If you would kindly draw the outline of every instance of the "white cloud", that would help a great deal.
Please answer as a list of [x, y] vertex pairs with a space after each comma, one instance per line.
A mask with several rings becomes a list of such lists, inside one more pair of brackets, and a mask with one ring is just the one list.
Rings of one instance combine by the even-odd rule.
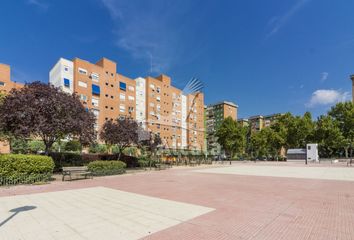
[[116, 36], [116, 45], [130, 53], [135, 58], [144, 60], [154, 73], [159, 73], [168, 70], [173, 61], [177, 59], [180, 37], [177, 31], [173, 29], [170, 25], [178, 21], [178, 19], [183, 17], [182, 13], [176, 12], [179, 7], [185, 8], [188, 7], [183, 5], [179, 1], [167, 4], [167, 1], [142, 2], [130, 1], [100, 0], [108, 11], [115, 24], [113, 32]]
[[266, 34], [266, 39], [270, 38], [272, 36], [278, 32], [281, 28], [285, 26], [288, 21], [302, 8], [308, 3], [312, 0], [297, 0], [297, 1], [287, 12], [280, 16], [273, 16], [269, 22], [268, 21], [268, 26], [271, 27], [271, 28], [267, 35]]
[[322, 72], [321, 75], [321, 82], [323, 82], [327, 80], [329, 75], [329, 73], [327, 72]]
[[349, 92], [343, 92], [339, 90], [331, 90], [321, 89], [314, 92], [313, 91], [310, 101], [305, 105], [308, 107], [313, 107], [321, 105], [331, 105], [340, 102], [346, 101], [350, 99], [350, 95]]
[[46, 11], [48, 9], [49, 5], [45, 3], [41, 0], [28, 0], [27, 3], [31, 5], [33, 5], [37, 7], [42, 10]]

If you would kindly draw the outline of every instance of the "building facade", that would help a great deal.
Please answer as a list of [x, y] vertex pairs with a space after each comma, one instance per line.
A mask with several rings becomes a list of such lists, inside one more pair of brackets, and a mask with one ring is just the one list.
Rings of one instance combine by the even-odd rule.
[[248, 118], [244, 118], [237, 121], [243, 126], [247, 126], [250, 127], [252, 131], [259, 131], [266, 127], [270, 127], [275, 121], [279, 116], [283, 115], [284, 114], [277, 113], [276, 114], [272, 114], [263, 116], [264, 115], [258, 115], [252, 116]]
[[[9, 65], [3, 64], [0, 63], [0, 93], [4, 94], [8, 94], [13, 88], [17, 89], [22, 87], [25, 85], [11, 81], [11, 69]], [[0, 141], [0, 153], [9, 153], [10, 151], [10, 146], [8, 142], [6, 141]]]
[[11, 81], [11, 69], [9, 65], [3, 64], [0, 63], [0, 92], [6, 94], [11, 91], [11, 89], [15, 88], [16, 89], [20, 88], [24, 86], [24, 84], [13, 82], [15, 81]]
[[217, 142], [217, 138], [215, 135], [218, 128], [219, 128], [225, 118], [230, 117], [234, 120], [237, 120], [238, 106], [231, 102], [222, 101], [224, 102], [219, 102], [215, 104], [212, 104], [206, 107], [205, 106], [206, 116], [206, 122], [207, 136], [206, 141], [207, 139], [208, 152], [213, 155], [217, 155], [221, 153], [221, 148], [219, 144]]
[[203, 93], [199, 92], [192, 94], [186, 95], [179, 89], [171, 85], [171, 78], [165, 75], [161, 75], [157, 77], [141, 77], [132, 79], [117, 73], [117, 64], [110, 60], [104, 58], [96, 63], [92, 63], [78, 58], [71, 60], [61, 58], [50, 71], [49, 78], [50, 83], [68, 93], [76, 93], [86, 108], [94, 113], [97, 119], [95, 127], [98, 132], [105, 121], [120, 118], [128, 118], [136, 120], [144, 129], [159, 134], [165, 147], [169, 149], [180, 149], [203, 150], [205, 146], [204, 139], [205, 134], [204, 125], [204, 97]]

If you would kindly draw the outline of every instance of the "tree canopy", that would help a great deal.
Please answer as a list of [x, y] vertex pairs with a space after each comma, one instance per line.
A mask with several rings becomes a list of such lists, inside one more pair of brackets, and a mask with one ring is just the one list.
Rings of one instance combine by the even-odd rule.
[[242, 126], [230, 117], [227, 117], [222, 123], [216, 132], [216, 137], [218, 138], [218, 142], [223, 148], [226, 152], [231, 158], [237, 153], [242, 153], [245, 151], [246, 143], [246, 137], [247, 129], [242, 127]]
[[119, 159], [124, 149], [130, 146], [139, 144], [138, 126], [137, 122], [133, 120], [129, 119], [117, 119], [114, 121], [109, 120], [105, 122], [100, 133], [100, 139], [110, 146], [117, 145], [119, 153]]
[[79, 99], [76, 95], [70, 95], [52, 86], [38, 82], [35, 82], [30, 84], [26, 84], [22, 89], [13, 89], [6, 97], [0, 107], [0, 128], [7, 134], [12, 135], [17, 138], [38, 138], [42, 139], [46, 147], [44, 152], [48, 153], [54, 142], [66, 137], [74, 137], [79, 139], [82, 144], [87, 144], [93, 141], [95, 137], [94, 125], [95, 123], [95, 116], [84, 108]]

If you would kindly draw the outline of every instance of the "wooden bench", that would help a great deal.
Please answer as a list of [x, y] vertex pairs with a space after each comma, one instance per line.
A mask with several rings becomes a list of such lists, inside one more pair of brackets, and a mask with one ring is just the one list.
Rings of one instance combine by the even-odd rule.
[[88, 171], [88, 167], [86, 166], [82, 166], [78, 167], [63, 167], [62, 170], [62, 181], [66, 180], [65, 179], [65, 176], [69, 176], [70, 180], [72, 180], [72, 175], [80, 176], [84, 176], [86, 180], [88, 176], [91, 178], [92, 178], [92, 176], [91, 172]]

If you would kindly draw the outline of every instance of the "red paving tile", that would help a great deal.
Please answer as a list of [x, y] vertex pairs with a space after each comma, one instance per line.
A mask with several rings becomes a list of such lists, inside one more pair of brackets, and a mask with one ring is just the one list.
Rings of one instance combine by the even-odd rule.
[[102, 186], [172, 200], [200, 205], [217, 209], [212, 212], [149, 236], [143, 239], [157, 240], [161, 239], [166, 240], [211, 239], [215, 240], [234, 239], [267, 239], [271, 240], [282, 239], [290, 240], [295, 239], [354, 239], [354, 182], [266, 177], [198, 173], [191, 171], [194, 169], [172, 169], [164, 171], [151, 172], [70, 182], [55, 182], [47, 185], [35, 186], [20, 186], [9, 188], [0, 188], [0, 196], [5, 196], [41, 192], [55, 191], [97, 186]]

